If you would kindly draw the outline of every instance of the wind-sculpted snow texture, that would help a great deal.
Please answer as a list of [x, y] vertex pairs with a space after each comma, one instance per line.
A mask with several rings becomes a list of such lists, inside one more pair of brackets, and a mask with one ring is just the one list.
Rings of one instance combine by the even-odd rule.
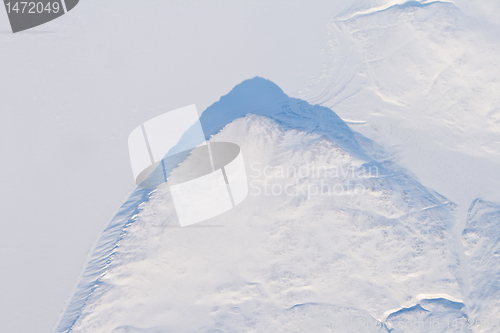
[[[500, 80], [500, 63], [498, 59], [500, 48], [499, 20], [473, 16], [465, 5], [478, 8], [489, 3], [497, 9], [499, 3], [494, 1], [457, 1], [452, 2], [382, 1], [362, 1], [346, 5], [350, 9], [332, 18], [330, 25], [330, 62], [326, 64], [323, 75], [299, 96], [312, 104], [320, 104], [331, 108], [354, 129], [398, 155], [398, 163], [416, 173], [423, 184], [432, 188], [459, 205], [460, 220], [458, 233], [463, 230], [468, 207], [478, 196], [494, 202], [500, 202], [500, 178], [497, 173], [500, 168]], [[487, 15], [495, 13], [492, 9]]]
[[500, 150], [500, 112], [498, 101], [500, 67], [496, 57], [500, 51], [500, 37], [497, 29], [493, 29], [488, 22], [472, 18], [451, 2], [436, 1], [423, 3], [415, 1], [409, 1], [403, 4], [374, 6], [356, 11], [351, 10], [332, 19], [330, 23], [330, 43], [332, 59], [317, 85], [311, 85], [309, 93], [303, 97], [311, 102], [335, 108], [340, 116], [363, 120], [369, 125], [384, 125], [380, 118], [384, 118], [387, 127], [396, 123], [402, 126], [393, 129], [400, 140], [408, 140], [403, 131], [421, 129], [442, 146], [476, 156], [498, 157]]
[[478, 332], [500, 332], [500, 226], [500, 205], [478, 199], [471, 206], [468, 217], [466, 227], [462, 234], [465, 250], [469, 263], [469, 273], [471, 278], [470, 287], [470, 297], [471, 321], [481, 328]]
[[[423, 186], [394, 163], [380, 160], [383, 149], [350, 129], [332, 110], [289, 97], [270, 81], [255, 77], [239, 85], [206, 110], [201, 117], [202, 125], [210, 140], [234, 142], [241, 147], [249, 179], [250, 193], [246, 200], [234, 209], [197, 225], [180, 228], [166, 184], [131, 200], [138, 210], [123, 209], [106, 230], [97, 246], [100, 250], [90, 259], [83, 280], [63, 317], [56, 332], [142, 332], [451, 332], [450, 322], [467, 319], [463, 298], [464, 277], [459, 258], [459, 241], [452, 232], [456, 220], [455, 205]], [[119, 225], [120, 232], [108, 232]]]

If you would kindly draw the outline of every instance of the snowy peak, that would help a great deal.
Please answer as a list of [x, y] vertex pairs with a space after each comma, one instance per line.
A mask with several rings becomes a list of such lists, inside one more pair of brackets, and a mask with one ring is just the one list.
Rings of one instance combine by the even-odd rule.
[[498, 227], [498, 223], [495, 223], [494, 219], [488, 217], [495, 217], [500, 211], [500, 205], [495, 203], [483, 200], [479, 198], [472, 203], [470, 208], [469, 208], [465, 232], [469, 232], [473, 229], [480, 231], [480, 230], [485, 231], [484, 229], [488, 229], [484, 235], [485, 236], [493, 237], [500, 234], [500, 230]]
[[257, 90], [272, 83], [261, 78], [246, 82], [206, 110], [202, 124], [211, 128], [211, 142], [236, 142], [241, 148], [249, 181], [249, 195], [241, 204], [229, 211], [192, 227], [180, 228], [167, 184], [152, 192], [137, 195], [109, 226], [97, 248], [111, 249], [97, 253], [89, 263], [85, 280], [62, 320], [59, 332], [204, 332], [320, 332], [332, 329], [336, 332], [386, 332], [409, 322], [435, 326], [434, 318], [464, 316], [457, 300], [462, 300], [457, 249], [451, 228], [455, 222], [453, 211], [447, 203], [403, 172], [379, 173], [358, 156], [365, 153], [352, 132], [331, 110], [286, 97], [280, 90], [272, 86], [261, 100]]
[[238, 85], [229, 93], [204, 111], [200, 119], [207, 139], [219, 132], [223, 127], [238, 118], [251, 114], [268, 117], [274, 120], [284, 129], [294, 129], [301, 130], [307, 133], [316, 133], [329, 139], [340, 147], [352, 154], [367, 161], [371, 161], [357, 141], [352, 131], [345, 122], [330, 109], [316, 105], [312, 105], [302, 100], [289, 97], [276, 85], [270, 81], [259, 77], [256, 77], [245, 81]]

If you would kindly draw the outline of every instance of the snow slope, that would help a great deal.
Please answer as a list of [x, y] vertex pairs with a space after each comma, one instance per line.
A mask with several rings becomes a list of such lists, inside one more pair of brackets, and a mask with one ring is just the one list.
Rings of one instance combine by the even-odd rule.
[[487, 1], [426, 1], [365, 1], [348, 8], [331, 19], [330, 26], [330, 61], [325, 67], [323, 74], [300, 95], [311, 104], [320, 104], [331, 108], [354, 129], [392, 151], [399, 163], [414, 172], [423, 184], [432, 188], [459, 205], [460, 221], [457, 235], [463, 230], [468, 208], [477, 197], [500, 203], [500, 177], [496, 177], [500, 164], [500, 65], [498, 58], [500, 47], [497, 4], [486, 12]]
[[[203, 113], [201, 119], [208, 140], [235, 142], [241, 146], [250, 179], [250, 195], [239, 207], [191, 228], [179, 228], [166, 185], [151, 192], [136, 192], [102, 237], [79, 286], [59, 324], [57, 332], [471, 332], [497, 332], [499, 327], [498, 247], [499, 193], [500, 142], [499, 67], [497, 59], [500, 43], [494, 9], [488, 13], [486, 1], [477, 2], [476, 7], [464, 1], [444, 2], [361, 1], [344, 3], [330, 22], [330, 60], [321, 75], [300, 94], [301, 99], [288, 97], [274, 84], [259, 77], [243, 82]], [[305, 174], [283, 174], [282, 170], [313, 170]], [[329, 193], [329, 189], [341, 189], [340, 193]]]
[[[450, 321], [467, 319], [464, 303], [464, 271], [461, 266], [459, 240], [453, 232], [456, 221], [455, 205], [422, 185], [395, 163], [388, 160], [382, 147], [352, 130], [331, 110], [289, 97], [270, 81], [255, 77], [239, 85], [204, 112], [200, 120], [210, 140], [235, 142], [241, 147], [249, 176], [250, 194], [244, 202], [232, 210], [192, 227], [180, 228], [166, 184], [149, 193], [137, 190], [102, 235], [76, 292], [63, 316], [55, 332], [416, 332], [428, 327], [438, 332], [448, 332]], [[295, 173], [282, 170], [303, 170]]]
[[477, 332], [498, 332], [500, 329], [500, 258], [500, 230], [499, 226], [500, 218], [500, 205], [479, 199], [474, 201], [470, 208], [465, 229], [462, 235], [468, 263], [470, 278], [471, 276], [470, 291], [470, 301], [471, 322], [482, 329]]
[[[362, 146], [372, 146], [379, 161], [394, 160], [412, 171], [413, 178], [458, 204], [459, 218], [455, 232], [460, 237], [471, 201], [479, 197], [499, 203], [498, 116], [498, 41], [500, 6], [498, 0], [454, 0], [423, 5], [399, 0], [363, 0], [315, 1], [314, 7], [305, 1], [228, 1], [194, 2], [156, 1], [109, 1], [83, 1], [68, 14], [31, 32], [11, 35], [5, 11], [0, 11], [1, 72], [3, 129], [2, 134], [3, 214], [0, 253], [0, 331], [21, 333], [37, 331], [47, 332], [75, 280], [89, 244], [104, 222], [110, 218], [132, 185], [125, 142], [128, 134], [136, 125], [161, 113], [194, 102], [203, 109], [241, 80], [258, 75], [273, 79], [291, 96], [330, 107], [356, 131], [390, 149], [390, 154], [354, 132], [355, 137]], [[333, 13], [330, 28], [330, 63], [326, 63], [323, 76], [302, 95], [294, 94], [322, 67], [325, 17]], [[102, 266], [93, 265], [80, 289], [83, 295], [110, 262], [105, 259]], [[123, 229], [110, 231], [109, 245], [101, 245], [103, 258], [112, 254], [116, 239]], [[130, 223], [126, 213], [115, 226]], [[79, 303], [71, 303], [76, 315], [80, 308]], [[463, 263], [467, 258], [459, 251]]]

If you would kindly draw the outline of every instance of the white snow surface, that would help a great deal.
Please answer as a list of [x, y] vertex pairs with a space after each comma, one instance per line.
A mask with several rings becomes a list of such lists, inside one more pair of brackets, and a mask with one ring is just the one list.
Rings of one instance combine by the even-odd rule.
[[[168, 110], [194, 103], [203, 109], [237, 83], [256, 75], [272, 79], [292, 96], [329, 107], [360, 134], [353, 134], [364, 149], [352, 147], [352, 138], [329, 137], [358, 162], [372, 158], [445, 196], [457, 205], [458, 219], [452, 231], [459, 240], [465, 224], [475, 223], [464, 234], [464, 249], [458, 243], [459, 271], [455, 272], [460, 294], [425, 294], [387, 310], [385, 305], [376, 310], [345, 310], [345, 319], [372, 317], [386, 321], [426, 319], [428, 324], [435, 324], [434, 317], [453, 321], [468, 314], [476, 331], [497, 332], [498, 306], [497, 215], [488, 213], [500, 202], [499, 151], [498, 63], [500, 2], [496, 0], [455, 0], [448, 2], [407, 2], [403, 0], [373, 0], [307, 1], [151, 1], [145, 5], [143, 1], [82, 1], [69, 14], [27, 32], [11, 35], [6, 12], [0, 11], [2, 114], [2, 192], [3, 214], [0, 253], [2, 269], [0, 291], [0, 332], [48, 332], [72, 286], [92, 238], [115, 211], [133, 183], [128, 164], [126, 137], [135, 126]], [[122, 240], [126, 240], [135, 215], [146, 209], [149, 193], [135, 190], [95, 244], [79, 285], [64, 312], [57, 330], [78, 326], [96, 303], [108, 271], [120, 263], [114, 260]], [[314, 321], [315, 304], [295, 307], [290, 313], [307, 313], [309, 331], [335, 331], [330, 314], [343, 312], [333, 305]], [[331, 14], [329, 43], [320, 54], [325, 39], [324, 21]], [[488, 207], [468, 218], [468, 209], [472, 201]], [[295, 93], [324, 67], [324, 71], [300, 93]], [[152, 323], [133, 324], [147, 332]], [[323, 196], [308, 201], [327, 200]]]
[[[166, 185], [152, 192], [136, 189], [97, 241], [73, 296], [67, 304], [55, 332], [331, 332], [499, 332], [500, 290], [499, 252], [500, 186], [500, 86], [498, 4], [493, 1], [340, 1], [329, 23], [328, 63], [324, 63], [324, 71], [296, 96], [303, 100], [290, 98], [275, 86], [260, 79], [246, 81], [204, 112], [201, 121], [211, 141], [233, 141], [241, 146], [251, 184], [251, 194], [241, 205], [226, 213], [196, 226], [180, 229]], [[257, 175], [255, 164], [276, 171], [284, 167], [324, 167], [328, 170], [354, 170], [360, 174], [337, 177]], [[322, 188], [342, 184], [346, 190], [340, 195], [313, 195], [299, 191], [303, 187]], [[264, 195], [265, 190], [291, 185], [299, 195]], [[361, 195], [344, 182], [366, 189]], [[365, 172], [371, 168], [378, 170], [375, 175]]]
[[[288, 97], [277, 86], [266, 80], [257, 78], [243, 82], [204, 112], [201, 121], [212, 141], [229, 141], [240, 145], [245, 161], [251, 187], [248, 198], [231, 211], [191, 227], [180, 228], [166, 184], [149, 193], [138, 189], [104, 232], [76, 292], [59, 324], [57, 332], [385, 332], [420, 332], [422, 327], [402, 328], [409, 324], [436, 328], [435, 332], [449, 332], [449, 322], [468, 319], [464, 301], [466, 276], [460, 262], [460, 239], [455, 236], [456, 206], [443, 197], [423, 186], [395, 163], [382, 161], [385, 153], [376, 143], [355, 133], [330, 110]], [[351, 181], [342, 193], [326, 195], [315, 194], [307, 189], [332, 187]], [[300, 170], [327, 170], [328, 174], [280, 174], [282, 168]], [[294, 190], [291, 195], [264, 191], [288, 186]], [[355, 172], [337, 175], [337, 170], [351, 170]]]
[[500, 232], [499, 224], [500, 220], [500, 205], [498, 204], [478, 199], [474, 201], [469, 210], [466, 227], [462, 234], [465, 250], [467, 257], [470, 279], [470, 304], [471, 322], [475, 322], [479, 332], [496, 332], [500, 331]]
[[[347, 120], [352, 128], [389, 149], [398, 162], [412, 171], [424, 185], [431, 187], [457, 204], [460, 216], [458, 235], [463, 228], [469, 206], [478, 197], [500, 203], [500, 178], [497, 174], [500, 164], [500, 63], [498, 59], [500, 48], [499, 5], [486, 1], [407, 1], [366, 1], [331, 18], [329, 48], [330, 62], [326, 64], [322, 75], [299, 95], [312, 104], [318, 103], [331, 108], [342, 118]], [[483, 10], [488, 5], [492, 5], [488, 11]]]

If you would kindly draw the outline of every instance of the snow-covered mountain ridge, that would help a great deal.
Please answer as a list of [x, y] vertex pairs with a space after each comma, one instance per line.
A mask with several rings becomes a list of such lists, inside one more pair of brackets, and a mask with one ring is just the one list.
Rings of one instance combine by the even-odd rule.
[[[465, 324], [463, 331], [482, 331], [468, 324], [468, 274], [461, 259], [461, 247], [453, 229], [457, 221], [454, 204], [425, 187], [386, 157], [381, 147], [353, 131], [331, 110], [288, 97], [274, 84], [260, 77], [242, 83], [203, 113], [201, 121], [206, 134], [213, 141], [236, 142], [242, 150], [252, 191], [244, 202], [232, 210], [195, 226], [179, 229], [167, 186], [163, 185], [154, 191], [136, 190], [102, 235], [78, 289], [63, 317], [56, 332], [360, 332], [418, 332], [428, 328], [438, 332], [451, 332], [456, 321]], [[296, 170], [307, 169], [326, 170], [321, 175], [265, 173], [269, 170]], [[333, 177], [327, 171], [353, 170]], [[279, 190], [288, 187], [296, 190], [287, 193]], [[332, 194], [328, 189], [336, 187], [342, 190]], [[265, 185], [272, 190], [266, 196]]]

